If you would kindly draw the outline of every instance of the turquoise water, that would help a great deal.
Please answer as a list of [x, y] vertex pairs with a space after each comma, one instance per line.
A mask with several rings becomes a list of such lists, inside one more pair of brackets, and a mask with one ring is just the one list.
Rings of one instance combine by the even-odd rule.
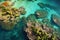
[[[29, 16], [30, 14], [34, 14], [35, 11], [39, 9], [41, 9], [37, 4], [37, 3], [42, 2], [42, 3], [46, 3], [56, 6], [56, 4], [52, 2], [50, 2], [52, 3], [48, 2], [48, 0], [38, 0], [33, 2], [25, 1], [16, 1], [15, 5], [13, 6], [17, 8], [18, 8], [22, 6], [26, 9], [27, 13], [24, 15], [22, 15], [26, 17]], [[47, 10], [49, 14], [48, 14], [47, 18], [50, 19], [51, 18], [51, 14], [57, 14], [57, 13], [54, 9], [46, 8], [48, 7], [44, 8], [44, 10]], [[54, 29], [56, 27], [55, 25]]]
[[[54, 6], [58, 7], [56, 3], [52, 1], [53, 2], [51, 2], [47, 0], [39, 0], [32, 2], [28, 1], [26, 1], [18, 0], [20, 1], [16, 0], [15, 4], [13, 7], [18, 8], [22, 6], [26, 9], [26, 14], [25, 15], [21, 15], [21, 17], [25, 16], [26, 17], [30, 15], [30, 14], [34, 14], [35, 11], [39, 9], [41, 9], [43, 8], [41, 8], [36, 4], [40, 2], [41, 2], [50, 4]], [[8, 32], [2, 31], [0, 34], [1, 39], [0, 37], [0, 39], [3, 40], [2, 38], [5, 36], [2, 36], [3, 34], [7, 37], [6, 35], [10, 35], [9, 36], [14, 34], [15, 36], [12, 37], [17, 37], [17, 38], [12, 39], [14, 40], [18, 39], [16, 40], [28, 40], [25, 38], [26, 36], [24, 33], [24, 31], [22, 31], [24, 27], [22, 25], [19, 29], [17, 28], [12, 31]], [[45, 7], [44, 10], [47, 10], [48, 11], [48, 15], [47, 18], [51, 20], [51, 14], [57, 14], [58, 16], [57, 10], [52, 9]], [[55, 29], [59, 29], [59, 27], [54, 25], [53, 28]], [[12, 0], [12, 2], [15, 1], [15, 0]], [[58, 11], [59, 11], [59, 10], [58, 9]], [[22, 23], [23, 23], [23, 22], [22, 21]], [[19, 33], [21, 34], [18, 34]], [[19, 36], [19, 39], [18, 37]]]

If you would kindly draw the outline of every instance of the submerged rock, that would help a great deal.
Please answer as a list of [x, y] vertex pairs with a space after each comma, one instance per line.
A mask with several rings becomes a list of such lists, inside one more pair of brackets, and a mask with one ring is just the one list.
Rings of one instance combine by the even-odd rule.
[[36, 18], [45, 18], [48, 14], [49, 13], [45, 10], [37, 10], [35, 13]]
[[51, 20], [58, 26], [60, 26], [60, 17], [58, 15], [52, 14], [51, 16]]

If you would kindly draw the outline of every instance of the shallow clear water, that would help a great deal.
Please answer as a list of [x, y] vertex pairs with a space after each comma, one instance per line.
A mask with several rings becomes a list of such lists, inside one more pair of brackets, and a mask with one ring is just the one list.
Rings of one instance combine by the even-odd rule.
[[[30, 14], [34, 14], [35, 11], [39, 9], [43, 9], [39, 7], [37, 4], [39, 2], [47, 3], [50, 4], [59, 8], [58, 10], [51, 9], [46, 7], [46, 8], [44, 8], [44, 10], [47, 10], [49, 14], [48, 15], [47, 18], [51, 20], [50, 18], [51, 18], [51, 14], [59, 14], [60, 13], [59, 10], [60, 8], [58, 7], [57, 3], [52, 0], [52, 1], [50, 2], [50, 0], [38, 0], [33, 2], [29, 2], [29, 1], [22, 1], [22, 0], [21, 1], [16, 0], [16, 2], [15, 5], [12, 7], [18, 8], [22, 6], [26, 9], [27, 13], [25, 15], [21, 15], [21, 18], [23, 16], [27, 17], [28, 15], [30, 15]], [[19, 30], [20, 30], [20, 38], [19, 38], [20, 40], [28, 40], [24, 38], [25, 36], [24, 36], [25, 34], [23, 33], [22, 29], [23, 29], [23, 26], [22, 27], [21, 26]], [[2, 33], [5, 33], [4, 31], [0, 33], [0, 36], [1, 38], [0, 39], [3, 40], [2, 38], [3, 38], [2, 35], [3, 35]], [[17, 29], [14, 29], [11, 33], [14, 32], [13, 34], [15, 34], [16, 35], [17, 33], [13, 31], [17, 31]], [[55, 26], [53, 27], [54, 29], [58, 29], [59, 27], [58, 26]], [[12, 0], [12, 2], [15, 1], [15, 0]], [[9, 32], [8, 33], [9, 33]], [[15, 34], [16, 33], [16, 34]], [[2, 35], [1, 35], [2, 34]], [[7, 34], [6, 34], [7, 35]], [[10, 35], [9, 36], [10, 36]]]

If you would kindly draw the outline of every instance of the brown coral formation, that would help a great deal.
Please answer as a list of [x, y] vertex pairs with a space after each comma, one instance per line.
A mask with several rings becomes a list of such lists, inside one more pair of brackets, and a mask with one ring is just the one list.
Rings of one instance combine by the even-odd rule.
[[41, 25], [38, 21], [34, 22], [32, 22], [29, 20], [27, 24], [27, 27], [25, 31], [27, 32], [27, 35], [30, 40], [57, 40], [56, 36], [52, 29], [46, 26], [48, 25], [45, 24]]
[[[8, 3], [10, 2], [6, 1], [1, 4], [0, 5], [0, 25], [1, 25], [3, 29], [8, 30], [9, 30], [13, 29], [16, 23], [19, 22], [20, 18], [20, 14], [23, 14], [25, 10], [22, 6], [20, 9], [21, 10], [14, 8], [12, 8], [11, 4], [9, 5]], [[6, 2], [7, 2], [7, 3], [6, 4]]]

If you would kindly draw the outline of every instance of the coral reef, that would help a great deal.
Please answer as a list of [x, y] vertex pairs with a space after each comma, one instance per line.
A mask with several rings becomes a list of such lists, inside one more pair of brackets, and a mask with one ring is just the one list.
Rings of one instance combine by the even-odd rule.
[[56, 32], [58, 37], [60, 37], [60, 31], [59, 33], [60, 25], [60, 19], [59, 15], [53, 14], [51, 16], [51, 22], [56, 26], [58, 26], [58, 29], [55, 29], [55, 33]]
[[51, 15], [51, 20], [58, 26], [60, 26], [60, 17], [54, 14]]
[[21, 15], [23, 15], [27, 12], [26, 11], [24, 7], [20, 7], [19, 10]]
[[[23, 14], [24, 13], [25, 14], [25, 9], [23, 7], [20, 7], [20, 9], [12, 8], [12, 6], [10, 5], [9, 4], [11, 4], [9, 2], [6, 3], [6, 2], [4, 2], [0, 4], [0, 22], [1, 24], [0, 24], [4, 30], [5, 29], [5, 30], [12, 30], [14, 28], [15, 24], [17, 24], [17, 22], [19, 22], [20, 19], [20, 14]], [[9, 4], [8, 4], [9, 3]]]
[[48, 18], [44, 18], [42, 21], [42, 22], [47, 24], [51, 22], [50, 21]]
[[[20, 0], [16, 1], [18, 0], [14, 0], [13, 4], [12, 2], [9, 2], [12, 0], [7, 0], [3, 1], [0, 5], [0, 40], [60, 40], [60, 30], [59, 32], [60, 29], [58, 28], [54, 29], [54, 28], [55, 24], [57, 25], [60, 26], [59, 23], [60, 25], [60, 18], [59, 20], [60, 17], [56, 15], [51, 15], [51, 20], [49, 19], [48, 14], [50, 11], [50, 9], [54, 9], [55, 11], [55, 7], [49, 4], [45, 4], [43, 1], [43, 3], [39, 2], [39, 3], [37, 1], [39, 0]], [[21, 2], [21, 4], [21, 5], [16, 5], [19, 6], [16, 8], [14, 8], [14, 3], [17, 2], [16, 4], [18, 4], [19, 3], [20, 4], [19, 2]], [[28, 15], [26, 16], [25, 14], [27, 10]], [[39, 5], [42, 9], [39, 9], [39, 7], [36, 7]], [[55, 23], [54, 25], [51, 21], [53, 21]], [[30, 9], [30, 8], [35, 8], [33, 9], [35, 10], [31, 9], [31, 12]], [[30, 12], [32, 13], [34, 13], [29, 15]], [[37, 3], [38, 3], [38, 5], [36, 5]], [[20, 6], [22, 7], [18, 8]], [[29, 7], [31, 7], [29, 8], [26, 7]], [[26, 10], [24, 9], [26, 8]], [[31, 6], [32, 5], [34, 6]]]
[[45, 18], [48, 14], [49, 13], [45, 10], [38, 10], [35, 12], [35, 16], [38, 18]]
[[28, 21], [27, 26], [28, 26], [25, 31], [27, 32], [27, 35], [30, 40], [57, 40], [56, 34], [54, 33], [52, 29], [48, 27], [44, 24], [42, 26], [39, 22], [33, 23], [35, 22]]
[[36, 21], [36, 16], [33, 14], [31, 14], [26, 18], [28, 22], [28, 20], [29, 20], [33, 22], [34, 21]]

